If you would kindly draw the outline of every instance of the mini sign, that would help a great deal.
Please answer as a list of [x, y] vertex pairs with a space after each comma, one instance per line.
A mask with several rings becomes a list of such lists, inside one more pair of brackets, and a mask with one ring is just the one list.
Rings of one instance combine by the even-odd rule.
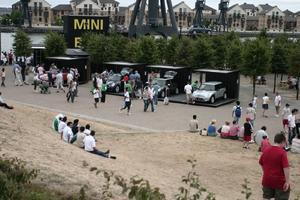
[[81, 37], [84, 33], [88, 32], [103, 33], [107, 33], [109, 28], [109, 17], [88, 16], [64, 16], [64, 34], [67, 44], [68, 48], [78, 48], [80, 47], [80, 43]]

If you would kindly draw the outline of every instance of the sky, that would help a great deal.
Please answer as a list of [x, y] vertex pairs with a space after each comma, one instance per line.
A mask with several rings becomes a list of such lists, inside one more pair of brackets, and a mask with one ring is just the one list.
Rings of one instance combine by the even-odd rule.
[[[290, 11], [296, 12], [300, 11], [300, 0], [230, 0], [230, 6], [233, 5], [237, 3], [241, 4], [245, 2], [255, 4], [255, 5], [267, 3], [271, 5], [276, 5], [283, 11], [287, 9], [292, 10]], [[0, 0], [0, 7], [11, 7], [12, 4], [18, 1], [19, 0]], [[67, 0], [47, 0], [51, 5], [53, 7], [59, 4], [66, 4], [70, 2]], [[216, 9], [218, 8], [218, 4], [221, 0], [206, 0], [207, 5]], [[127, 6], [135, 2], [135, 0], [116, 0], [120, 2], [120, 6]], [[186, 3], [193, 8], [196, 1], [197, 0], [185, 0]], [[174, 5], [182, 1], [183, 0], [172, 0], [173, 5]]]

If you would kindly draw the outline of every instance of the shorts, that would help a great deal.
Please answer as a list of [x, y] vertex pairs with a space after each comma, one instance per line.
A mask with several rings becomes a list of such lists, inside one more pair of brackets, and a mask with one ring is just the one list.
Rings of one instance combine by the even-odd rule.
[[279, 189], [275, 189], [264, 187], [262, 188], [263, 192], [263, 198], [266, 199], [270, 199], [275, 198], [275, 200], [288, 200], [290, 195], [290, 189], [289, 189], [286, 191], [281, 190]]
[[262, 104], [262, 108], [265, 110], [268, 110], [268, 104]]
[[288, 124], [288, 119], [283, 119], [282, 124], [283, 122], [283, 126], [287, 126], [289, 123]]
[[244, 141], [249, 142], [251, 141], [251, 135], [244, 135]]
[[94, 98], [95, 102], [95, 103], [99, 103], [99, 98]]

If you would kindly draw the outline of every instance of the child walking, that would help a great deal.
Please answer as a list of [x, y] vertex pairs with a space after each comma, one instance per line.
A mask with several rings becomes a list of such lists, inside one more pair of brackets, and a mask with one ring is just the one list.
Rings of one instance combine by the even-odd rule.
[[94, 88], [93, 92], [94, 102], [95, 100], [94, 105], [96, 109], [99, 102], [100, 96], [100, 91], [98, 87], [97, 87], [95, 88]]

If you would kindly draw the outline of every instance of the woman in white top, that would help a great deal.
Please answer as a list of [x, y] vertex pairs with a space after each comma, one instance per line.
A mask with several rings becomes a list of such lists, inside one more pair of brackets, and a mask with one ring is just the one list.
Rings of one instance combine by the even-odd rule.
[[269, 98], [267, 93], [264, 94], [266, 95], [262, 98], [263, 102], [262, 106], [263, 110], [263, 117], [268, 117], [265, 113], [268, 109], [268, 103], [270, 99]]

